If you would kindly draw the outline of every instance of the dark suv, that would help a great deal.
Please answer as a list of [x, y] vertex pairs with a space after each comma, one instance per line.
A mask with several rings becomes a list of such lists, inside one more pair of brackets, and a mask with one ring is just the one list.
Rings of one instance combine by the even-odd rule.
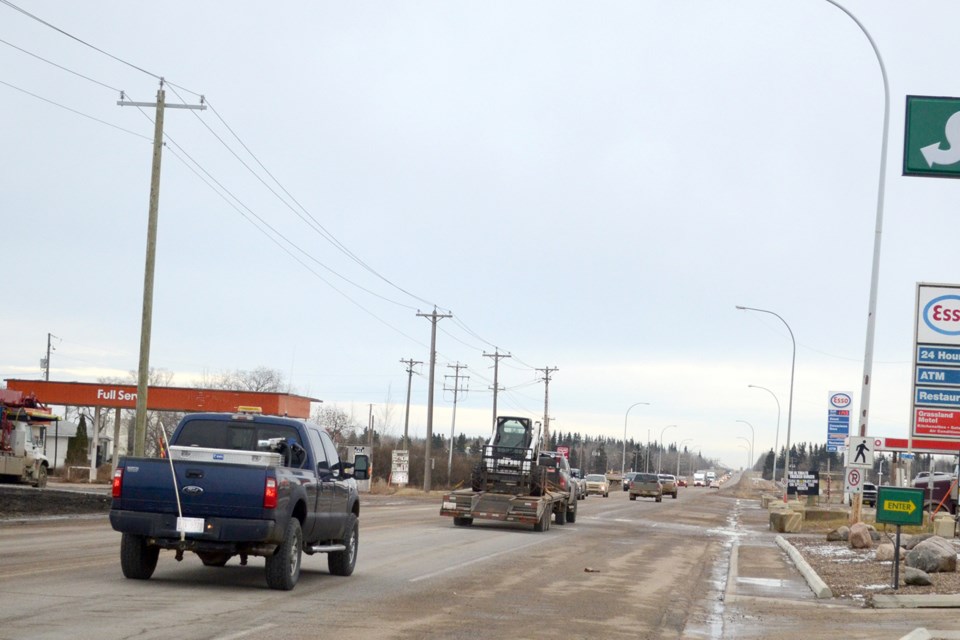
[[868, 482], [863, 483], [862, 504], [866, 506], [876, 506], [878, 493], [876, 484]]
[[571, 470], [567, 457], [558, 452], [548, 451], [540, 451], [538, 463], [540, 467], [546, 469], [547, 490], [569, 494], [569, 498], [566, 504], [566, 511], [564, 515], [556, 511], [557, 523], [562, 519], [573, 524], [576, 520], [579, 483], [572, 477]]

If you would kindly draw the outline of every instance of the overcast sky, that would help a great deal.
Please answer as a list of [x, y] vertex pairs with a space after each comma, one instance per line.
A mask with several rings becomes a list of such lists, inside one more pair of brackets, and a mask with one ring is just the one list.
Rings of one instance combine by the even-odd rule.
[[[500, 412], [543, 417], [544, 387], [535, 368], [556, 367], [548, 392], [553, 429], [622, 437], [629, 406], [629, 438], [665, 437], [737, 466], [746, 462], [747, 421], [756, 428], [756, 451], [773, 448], [778, 410], [767, 386], [781, 404], [780, 446], [786, 438], [792, 340], [774, 316], [735, 310], [735, 304], [774, 310], [788, 322], [798, 342], [791, 441], [825, 442], [828, 391], [850, 391], [859, 406], [879, 175], [884, 95], [878, 60], [857, 23], [824, 0], [767, 1], [481, 2], [84, 2], [12, 0], [74, 39], [0, 3], [0, 108], [4, 152], [0, 158], [5, 285], [0, 376], [39, 379], [48, 332], [55, 336], [50, 379], [88, 381], [127, 374], [137, 368], [151, 160], [152, 110], [116, 106], [120, 89], [132, 100], [153, 102], [163, 75], [169, 102], [197, 104], [201, 94], [213, 109], [166, 111], [151, 364], [174, 373], [174, 384], [191, 385], [205, 374], [264, 366], [282, 370], [295, 391], [336, 405], [366, 421], [368, 403], [393, 434], [402, 433], [407, 377], [401, 359], [429, 361], [430, 323], [416, 312], [451, 313], [439, 322], [435, 429], [450, 435], [452, 363], [467, 364], [469, 391], [457, 407], [457, 432], [487, 434], [492, 412], [492, 360], [482, 354], [502, 351]], [[870, 30], [887, 66], [891, 100], [870, 435], [907, 436], [915, 288], [918, 281], [957, 283], [957, 181], [901, 176], [905, 95], [957, 96], [955, 34], [960, 4], [944, 1], [851, 0], [844, 5]], [[413, 379], [411, 432], [426, 434], [427, 369]]]

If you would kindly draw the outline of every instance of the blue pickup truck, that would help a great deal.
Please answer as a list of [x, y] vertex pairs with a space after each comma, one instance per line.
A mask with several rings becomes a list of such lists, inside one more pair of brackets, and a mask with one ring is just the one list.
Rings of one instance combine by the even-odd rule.
[[359, 454], [351, 465], [341, 461], [331, 438], [321, 426], [298, 419], [242, 413], [202, 413], [185, 416], [177, 426], [165, 458], [121, 458], [113, 478], [110, 518], [112, 527], [121, 533], [121, 567], [125, 578], [149, 579], [155, 570], [161, 548], [175, 551], [178, 562], [187, 550], [196, 554], [206, 566], [221, 567], [236, 555], [245, 566], [248, 556], [265, 556], [266, 582], [272, 589], [291, 590], [300, 576], [301, 554], [327, 553], [330, 573], [347, 577], [353, 572], [357, 556], [359, 529], [359, 498], [355, 479], [368, 479], [369, 459]]

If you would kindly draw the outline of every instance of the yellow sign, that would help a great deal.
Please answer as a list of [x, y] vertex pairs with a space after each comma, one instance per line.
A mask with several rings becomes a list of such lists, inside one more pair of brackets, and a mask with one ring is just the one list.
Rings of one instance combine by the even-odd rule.
[[884, 510], [894, 512], [899, 512], [911, 514], [917, 509], [917, 505], [911, 501], [904, 501], [886, 500], [882, 502]]

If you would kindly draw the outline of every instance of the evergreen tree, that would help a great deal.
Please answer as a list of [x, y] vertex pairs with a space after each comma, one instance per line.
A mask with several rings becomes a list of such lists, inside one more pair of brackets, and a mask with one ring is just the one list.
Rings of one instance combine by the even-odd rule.
[[86, 417], [81, 413], [76, 435], [69, 439], [65, 461], [69, 465], [83, 465], [87, 460], [89, 442], [86, 427]]

